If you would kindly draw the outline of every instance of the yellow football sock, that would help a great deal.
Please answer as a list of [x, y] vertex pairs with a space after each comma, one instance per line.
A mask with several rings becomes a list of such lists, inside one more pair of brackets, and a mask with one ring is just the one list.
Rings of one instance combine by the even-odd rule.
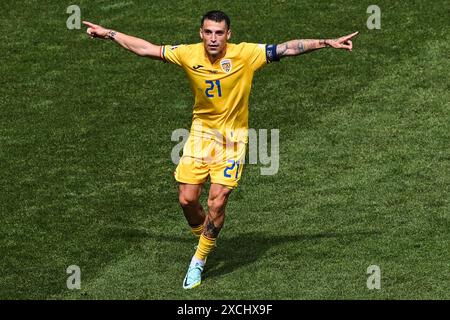
[[216, 239], [214, 238], [208, 238], [203, 233], [200, 237], [197, 249], [194, 255], [197, 259], [205, 261], [208, 255], [214, 248]]
[[202, 224], [193, 226], [191, 224], [191, 230], [194, 235], [198, 237], [202, 234], [204, 227], [204, 225]]

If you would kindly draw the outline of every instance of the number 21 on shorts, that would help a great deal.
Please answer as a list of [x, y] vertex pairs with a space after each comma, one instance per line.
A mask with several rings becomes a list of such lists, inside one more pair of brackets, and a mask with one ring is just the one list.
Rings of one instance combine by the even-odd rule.
[[236, 179], [238, 178], [240, 163], [235, 161], [236, 160], [228, 160], [228, 163], [232, 163], [230, 165], [225, 168], [224, 173], [224, 177], [229, 178], [233, 177], [232, 176], [229, 172], [233, 170], [236, 166], [235, 175], [234, 179], [235, 178]]

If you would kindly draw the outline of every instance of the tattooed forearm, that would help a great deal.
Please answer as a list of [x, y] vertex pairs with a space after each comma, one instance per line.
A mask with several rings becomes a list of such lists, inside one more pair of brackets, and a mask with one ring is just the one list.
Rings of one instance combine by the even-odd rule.
[[281, 57], [282, 56], [284, 56], [288, 48], [288, 47], [287, 43], [284, 43], [277, 45], [276, 51], [277, 49], [277, 55]]
[[298, 44], [298, 51], [300, 55], [302, 53], [305, 52], [305, 49], [303, 41], [299, 41]]
[[203, 232], [206, 237], [211, 238], [217, 238], [219, 233], [221, 229], [215, 226], [213, 221], [212, 220], [208, 220], [206, 223], [206, 224], [205, 228]]
[[276, 49], [277, 57], [280, 58], [291, 56], [296, 56], [301, 54], [328, 47], [336, 49], [344, 49], [348, 51], [352, 51], [353, 46], [352, 39], [359, 33], [357, 32], [352, 33], [352, 34], [334, 39], [305, 39], [293, 40], [282, 43], [277, 45]]
[[318, 49], [327, 47], [327, 40], [311, 39], [302, 39], [298, 40], [293, 40], [277, 45], [277, 54], [280, 58], [288, 56], [294, 56], [305, 53], [313, 51]]

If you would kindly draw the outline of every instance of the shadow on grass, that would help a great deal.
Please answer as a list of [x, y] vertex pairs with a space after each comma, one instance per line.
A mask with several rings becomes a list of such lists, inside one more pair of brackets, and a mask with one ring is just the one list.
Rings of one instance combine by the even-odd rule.
[[[312, 242], [316, 244], [322, 240], [335, 238], [344, 243], [351, 243], [361, 237], [374, 236], [382, 233], [374, 230], [372, 231], [367, 231], [340, 233], [328, 232], [306, 235], [275, 235], [259, 232], [254, 232], [246, 234], [240, 234], [230, 237], [219, 238], [217, 244], [218, 246], [208, 258], [208, 265], [204, 273], [205, 277], [212, 278], [221, 276], [232, 272], [255, 262], [270, 249], [279, 245], [289, 244], [296, 245], [300, 243], [307, 245]], [[121, 237], [125, 236], [143, 238], [154, 238], [160, 241], [174, 243], [190, 243], [194, 244], [195, 240], [191, 237], [181, 236], [159, 235], [149, 233], [148, 230], [134, 230], [130, 233], [130, 229], [127, 233], [122, 233]]]
[[246, 234], [240, 234], [230, 238], [218, 238], [218, 248], [208, 258], [208, 268], [205, 268], [204, 277], [212, 278], [224, 275], [232, 272], [247, 265], [251, 264], [258, 260], [264, 253], [273, 247], [289, 243], [294, 244], [309, 242], [320, 242], [320, 240], [330, 238], [335, 238], [348, 241], [356, 237], [380, 234], [378, 231], [367, 231], [363, 232], [339, 233], [322, 233], [307, 235], [269, 235], [265, 233], [257, 232]]

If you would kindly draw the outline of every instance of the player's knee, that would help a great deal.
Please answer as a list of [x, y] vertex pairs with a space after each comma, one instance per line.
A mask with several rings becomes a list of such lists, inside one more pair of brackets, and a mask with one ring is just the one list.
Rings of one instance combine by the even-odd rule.
[[179, 201], [180, 205], [184, 208], [190, 207], [194, 207], [198, 205], [198, 199], [196, 196], [183, 193], [180, 193], [179, 197]]

